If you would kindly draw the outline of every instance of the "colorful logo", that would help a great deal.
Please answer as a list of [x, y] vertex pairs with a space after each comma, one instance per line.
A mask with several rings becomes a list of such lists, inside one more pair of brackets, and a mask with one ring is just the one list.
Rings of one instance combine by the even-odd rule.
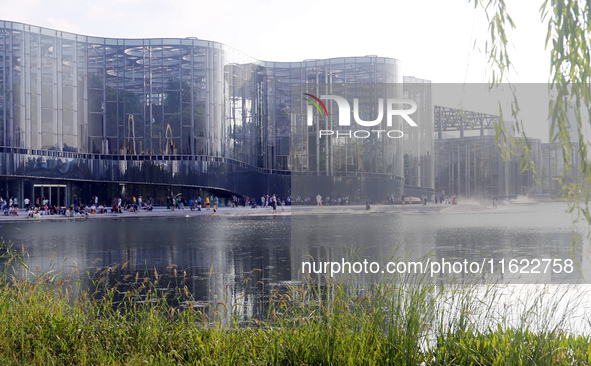
[[[327, 99], [332, 100], [337, 103], [338, 111], [338, 127], [345, 127], [351, 126], [351, 111], [355, 122], [358, 126], [368, 127], [372, 127], [380, 125], [386, 116], [386, 127], [394, 127], [395, 116], [400, 116], [410, 127], [419, 127], [409, 115], [414, 113], [417, 109], [417, 103], [409, 99], [387, 98], [378, 98], [378, 117], [374, 120], [363, 120], [360, 115], [359, 98], [353, 98], [353, 110], [347, 100], [343, 97], [336, 95], [320, 95], [320, 98], [310, 94], [302, 93], [312, 99], [302, 98], [311, 103], [306, 106], [306, 126], [314, 126], [313, 104], [321, 115], [328, 117], [328, 111], [321, 99]], [[344, 130], [317, 130], [320, 137], [327, 136], [357, 138], [368, 138], [374, 133], [379, 138], [383, 136], [396, 139], [404, 137], [404, 131], [395, 129], [373, 130], [362, 129], [360, 130]], [[400, 105], [411, 105], [408, 109], [398, 109]]]
[[304, 100], [308, 101], [314, 105], [318, 110], [320, 114], [321, 115], [322, 115], [322, 111], [319, 106], [315, 101], [317, 101], [321, 105], [324, 110], [326, 118], [327, 116], [328, 118], [328, 113], [326, 108], [323, 102], [317, 97], [313, 95], [305, 93], [302, 94], [310, 97], [314, 99], [315, 100], [304, 98]]

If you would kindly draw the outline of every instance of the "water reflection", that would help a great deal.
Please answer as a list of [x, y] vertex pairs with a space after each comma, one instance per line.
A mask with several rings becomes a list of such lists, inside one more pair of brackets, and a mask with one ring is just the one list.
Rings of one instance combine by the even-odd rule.
[[[2, 229], [2, 236], [18, 244], [22, 243], [29, 256], [28, 261], [30, 269], [39, 268], [41, 272], [53, 269], [67, 272], [75, 263], [80, 273], [89, 273], [93, 279], [102, 274], [105, 268], [119, 265], [114, 272], [105, 272], [106, 278], [103, 284], [108, 287], [118, 282], [124, 283], [119, 289], [123, 293], [126, 289], [125, 284], [133, 283], [138, 272], [141, 280], [148, 275], [153, 282], [158, 272], [160, 287], [175, 286], [187, 277], [182, 283], [192, 293], [195, 300], [207, 303], [224, 299], [230, 305], [246, 293], [250, 315], [254, 315], [256, 309], [263, 309], [260, 303], [270, 290], [268, 284], [291, 280], [291, 271], [289, 258], [290, 238], [290, 217], [274, 218], [261, 217], [236, 219], [220, 217], [213, 218], [163, 218], [120, 220], [94, 220], [59, 222], [39, 222], [11, 225]], [[86, 280], [85, 285], [92, 289], [90, 282]]]
[[[305, 215], [306, 209], [292, 208], [292, 258], [302, 258], [309, 253], [316, 262], [350, 260], [376, 261], [383, 267], [390, 261], [448, 261], [464, 261], [490, 264], [494, 264], [495, 273], [499, 273], [500, 263], [504, 259], [505, 272], [502, 278], [494, 278], [502, 282], [527, 283], [565, 282], [574, 283], [585, 281], [576, 270], [572, 274], [558, 273], [545, 273], [527, 276], [522, 273], [509, 273], [509, 261], [541, 259], [572, 260], [574, 268], [583, 268], [583, 242], [575, 239], [576, 228], [572, 225], [572, 218], [565, 214], [566, 205], [562, 203], [508, 204], [497, 210], [478, 207], [464, 208], [457, 206], [448, 206], [441, 210], [416, 209], [408, 212], [393, 211], [345, 213], [337, 215], [323, 214]], [[524, 261], [517, 269], [521, 272], [531, 271], [532, 265], [526, 266]]]
[[[206, 307], [221, 301], [228, 305], [241, 303], [240, 312], [247, 317], [265, 315], [268, 298], [277, 287], [289, 283], [297, 283], [301, 278], [302, 261], [369, 260], [382, 264], [393, 258], [437, 258], [479, 260], [483, 258], [574, 258], [584, 268], [582, 243], [573, 244], [573, 228], [570, 218], [564, 214], [565, 205], [557, 203], [542, 203], [530, 205], [516, 205], [497, 210], [457, 211], [415, 211], [386, 213], [320, 214], [294, 215], [290, 217], [258, 217], [156, 218], [121, 220], [90, 220], [55, 222], [25, 222], [2, 227], [0, 234], [18, 245], [22, 243], [29, 256], [30, 269], [44, 271], [54, 269], [66, 272], [75, 264], [81, 273], [89, 273], [93, 279], [102, 273], [106, 276], [103, 286], [109, 287], [119, 283], [118, 293], [122, 296], [131, 288], [148, 276], [153, 283], [158, 273], [157, 288], [175, 291], [184, 285], [193, 296], [192, 305]], [[543, 279], [557, 282], [572, 281], [571, 277], [555, 274]], [[355, 276], [357, 282], [380, 280], [364, 276]], [[91, 289], [91, 280], [85, 280], [84, 285]], [[110, 273], [103, 269], [116, 266]], [[322, 280], [321, 274], [314, 279]]]

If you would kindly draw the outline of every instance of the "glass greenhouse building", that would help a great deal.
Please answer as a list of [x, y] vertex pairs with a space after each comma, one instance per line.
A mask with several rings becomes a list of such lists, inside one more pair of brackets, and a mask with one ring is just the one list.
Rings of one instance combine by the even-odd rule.
[[[307, 108], [301, 97], [302, 86], [319, 94], [330, 94], [312, 85], [401, 83], [397, 60], [373, 56], [312, 60], [291, 63], [259, 61], [223, 44], [194, 38], [178, 39], [119, 39], [91, 37], [0, 20], [0, 197], [47, 197], [53, 204], [66, 206], [77, 196], [87, 202], [94, 194], [107, 204], [116, 196], [153, 196], [159, 204], [167, 195], [181, 192], [188, 197], [206, 194], [225, 196], [235, 194], [259, 197], [264, 194], [292, 195], [292, 178], [296, 176], [341, 194], [353, 192], [361, 181], [367, 182], [367, 190], [376, 196], [402, 193], [404, 184], [403, 139], [350, 141], [338, 139], [317, 141], [317, 130], [304, 131], [300, 116]], [[349, 152], [343, 157], [325, 158], [338, 145]], [[375, 143], [392, 145], [378, 154], [367, 147]], [[432, 154], [433, 146], [421, 150]]]

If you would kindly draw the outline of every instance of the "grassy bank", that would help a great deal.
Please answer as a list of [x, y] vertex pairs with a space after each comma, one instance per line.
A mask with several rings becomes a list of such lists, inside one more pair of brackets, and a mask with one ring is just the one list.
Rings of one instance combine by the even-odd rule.
[[447, 290], [437, 286], [384, 284], [370, 287], [353, 287], [340, 282], [318, 286], [306, 284], [276, 291], [270, 300], [271, 304], [265, 319], [245, 319], [232, 315], [237, 305], [218, 303], [206, 313], [191, 307], [182, 308], [171, 305], [191, 298], [182, 285], [174, 295], [164, 295], [157, 292], [158, 273], [152, 273], [149, 278], [136, 277], [135, 288], [126, 292], [124, 301], [113, 304], [118, 285], [105, 289], [100, 279], [94, 282], [101, 294], [76, 290], [78, 274], [75, 269], [61, 275], [39, 274], [23, 279], [26, 268], [21, 254], [5, 246], [2, 259], [5, 265], [0, 284], [0, 364], [77, 365], [93, 364], [128, 365], [160, 364], [247, 365], [450, 365], [454, 364], [511, 365], [561, 365], [588, 364], [591, 360], [590, 337], [570, 335], [562, 330], [563, 322], [542, 324], [548, 316], [537, 303], [525, 306], [516, 325], [494, 309], [495, 293], [488, 293], [489, 302], [483, 301], [481, 293], [469, 289]]

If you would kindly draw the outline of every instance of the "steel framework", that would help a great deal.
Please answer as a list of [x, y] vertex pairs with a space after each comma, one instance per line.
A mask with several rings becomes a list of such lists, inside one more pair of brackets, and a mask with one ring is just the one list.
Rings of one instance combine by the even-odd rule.
[[480, 131], [480, 136], [484, 136], [484, 130], [493, 130], [495, 123], [499, 122], [499, 116], [478, 112], [469, 111], [446, 107], [440, 106], [434, 106], [434, 125], [438, 140], [441, 140], [443, 131], [460, 131], [460, 138], [464, 137], [464, 131], [479, 129]]

